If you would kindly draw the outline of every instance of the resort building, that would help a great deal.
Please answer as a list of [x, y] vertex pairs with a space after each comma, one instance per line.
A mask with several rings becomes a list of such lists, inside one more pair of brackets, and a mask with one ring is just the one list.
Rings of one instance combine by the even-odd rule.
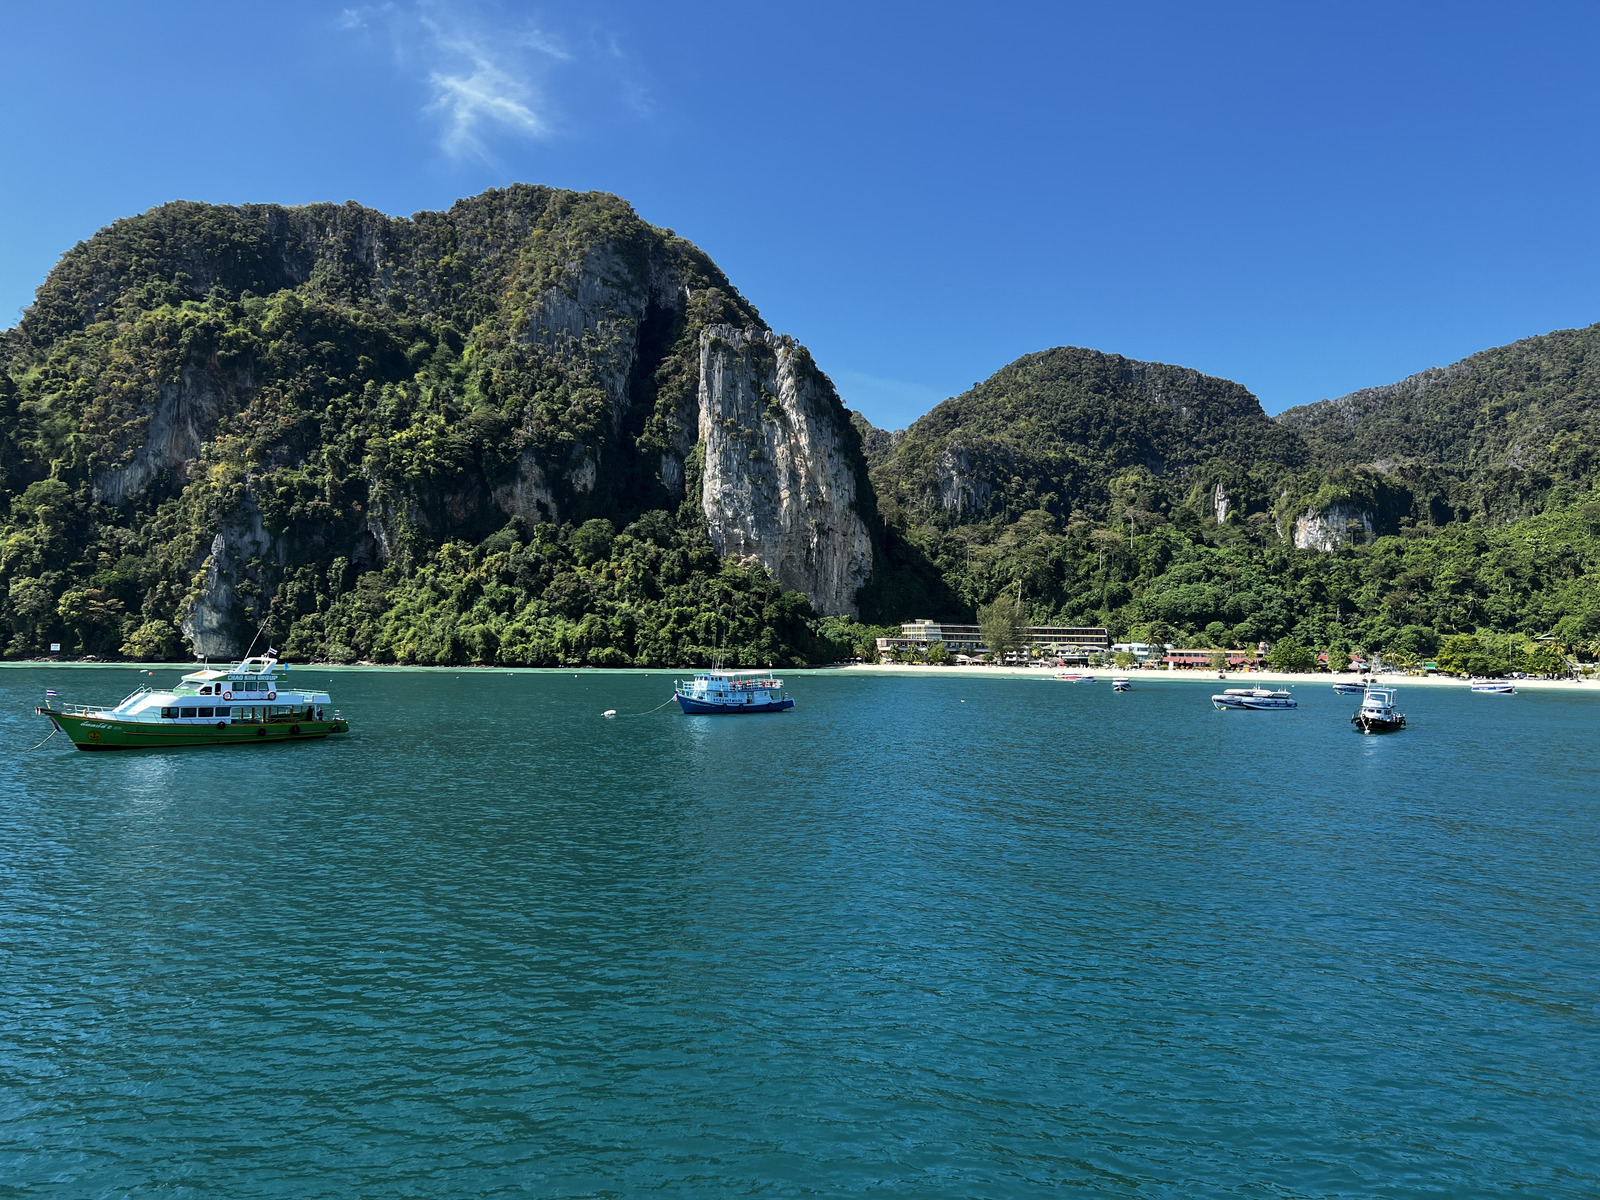
[[[902, 624], [900, 636], [876, 639], [879, 653], [925, 652], [936, 644], [942, 644], [952, 657], [974, 657], [988, 653], [979, 626], [918, 620]], [[1104, 627], [1032, 626], [1023, 631], [1029, 657], [1084, 661], [1092, 654], [1107, 654], [1111, 648], [1109, 633]]]
[[1125, 654], [1132, 654], [1139, 665], [1143, 665], [1146, 661], [1158, 652], [1168, 648], [1157, 644], [1138, 642], [1114, 643], [1110, 648], [1112, 655]]
[[[1219, 651], [1213, 648], [1194, 648], [1184, 649], [1174, 648], [1168, 650], [1162, 660], [1169, 669], [1197, 668], [1203, 669], [1211, 667], [1211, 656]], [[1265, 652], [1259, 649], [1230, 649], [1223, 651], [1229, 669], [1259, 666], [1264, 662]]]

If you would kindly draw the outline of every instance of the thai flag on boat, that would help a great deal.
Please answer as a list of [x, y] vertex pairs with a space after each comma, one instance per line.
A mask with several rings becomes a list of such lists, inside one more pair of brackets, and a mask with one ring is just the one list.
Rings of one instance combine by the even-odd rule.
[[46, 689], [45, 696], [50, 697], [54, 697], [58, 695], [57, 691], [49, 689]]

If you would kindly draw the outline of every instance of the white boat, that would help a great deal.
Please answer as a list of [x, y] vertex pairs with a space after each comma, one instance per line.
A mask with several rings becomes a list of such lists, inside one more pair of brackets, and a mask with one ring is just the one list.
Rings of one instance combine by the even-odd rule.
[[1294, 709], [1298, 707], [1297, 702], [1289, 691], [1261, 688], [1236, 688], [1211, 696], [1214, 707], [1219, 710], [1238, 709], [1263, 710]]
[[1475, 681], [1471, 683], [1470, 689], [1472, 693], [1514, 695], [1517, 694], [1514, 684], [1504, 681]]
[[1367, 688], [1361, 707], [1351, 718], [1351, 723], [1356, 725], [1363, 733], [1378, 733], [1394, 731], [1406, 727], [1405, 715], [1395, 709], [1395, 690], [1386, 688]]
[[1364, 682], [1351, 683], [1347, 682], [1337, 682], [1332, 685], [1334, 693], [1341, 695], [1364, 695], [1368, 685]]
[[1131, 690], [1131, 684], [1129, 680], [1124, 678], [1114, 678], [1112, 681], [1113, 690], [1117, 692], [1125, 692]]
[[318, 739], [348, 732], [349, 725], [332, 706], [329, 693], [291, 683], [289, 670], [271, 650], [265, 657], [248, 657], [225, 668], [204, 667], [184, 675], [173, 689], [140, 688], [113, 708], [52, 701], [36, 709], [83, 750], [92, 751], [138, 748], [169, 748]]
[[1068, 682], [1090, 682], [1095, 681], [1096, 675], [1077, 672], [1063, 672], [1058, 674], [1054, 677], [1059, 681]]
[[718, 714], [746, 714], [785, 711], [794, 707], [794, 700], [783, 691], [783, 682], [770, 671], [733, 671], [713, 670], [696, 674], [692, 681], [676, 681], [675, 696], [685, 714], [713, 715]]

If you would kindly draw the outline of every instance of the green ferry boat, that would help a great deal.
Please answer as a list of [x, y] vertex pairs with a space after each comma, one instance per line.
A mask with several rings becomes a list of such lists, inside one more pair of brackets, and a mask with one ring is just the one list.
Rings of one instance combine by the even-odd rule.
[[49, 702], [35, 709], [83, 751], [249, 744], [317, 739], [348, 732], [349, 725], [333, 707], [328, 693], [297, 688], [289, 679], [289, 670], [272, 655], [242, 660], [225, 669], [208, 667], [186, 674], [172, 690], [139, 689], [114, 707]]

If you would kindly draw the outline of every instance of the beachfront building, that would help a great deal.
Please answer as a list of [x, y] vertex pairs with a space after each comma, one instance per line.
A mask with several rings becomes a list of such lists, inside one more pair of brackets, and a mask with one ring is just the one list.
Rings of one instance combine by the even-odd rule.
[[[1169, 648], [1161, 661], [1170, 669], [1205, 669], [1211, 667], [1211, 656], [1219, 651], [1214, 648]], [[1229, 649], [1224, 651], [1228, 668], [1237, 670], [1247, 667], [1260, 667], [1265, 661], [1265, 651], [1258, 649]]]
[[1131, 654], [1138, 665], [1142, 665], [1151, 658], [1168, 647], [1151, 643], [1138, 642], [1112, 643], [1110, 650], [1112, 655]]
[[[879, 654], [899, 654], [919, 651], [924, 653], [936, 644], [942, 644], [953, 658], [972, 658], [988, 653], [979, 626], [916, 620], [902, 625], [900, 636], [876, 639]], [[1023, 630], [1028, 656], [1063, 661], [1087, 661], [1091, 654], [1109, 654], [1111, 647], [1108, 629], [1097, 627], [1033, 626]]]

